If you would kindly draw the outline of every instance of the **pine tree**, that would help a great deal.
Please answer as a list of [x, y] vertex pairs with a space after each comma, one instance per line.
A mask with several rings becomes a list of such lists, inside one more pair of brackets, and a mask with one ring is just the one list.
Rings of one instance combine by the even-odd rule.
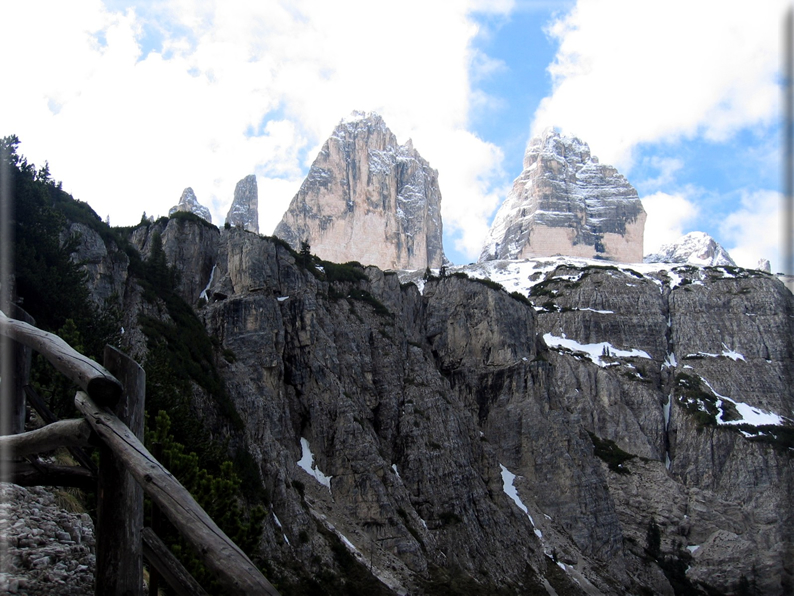
[[312, 267], [313, 261], [311, 252], [311, 248], [308, 242], [302, 240], [299, 255], [299, 262], [302, 267], [307, 268]]
[[[239, 497], [241, 481], [235, 472], [231, 461], [223, 462], [219, 475], [213, 475], [200, 465], [196, 452], [187, 453], [183, 445], [175, 440], [171, 431], [171, 420], [167, 413], [161, 409], [155, 419], [154, 429], [146, 431], [146, 442], [150, 449], [157, 444], [161, 454], [160, 461], [192, 495], [203, 509], [234, 542], [249, 556], [254, 556], [258, 550], [266, 514], [261, 504], [252, 509], [246, 522], [240, 507]], [[191, 574], [212, 594], [222, 594], [220, 587], [192, 550], [172, 526], [162, 531], [161, 537], [181, 560]]]

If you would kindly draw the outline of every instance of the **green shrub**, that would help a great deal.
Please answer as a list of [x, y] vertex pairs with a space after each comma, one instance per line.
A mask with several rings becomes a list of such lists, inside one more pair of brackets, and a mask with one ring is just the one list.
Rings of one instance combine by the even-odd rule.
[[489, 279], [484, 278], [472, 277], [471, 280], [482, 285], [484, 285], [489, 288], [496, 291], [504, 291], [504, 287], [500, 284]]
[[730, 428], [754, 434], [751, 436], [745, 436], [746, 440], [767, 444], [772, 446], [782, 453], [789, 455], [794, 455], [794, 427], [788, 426], [769, 425], [755, 426], [747, 424], [732, 425]]
[[521, 293], [517, 291], [514, 291], [509, 294], [513, 299], [526, 305], [530, 307], [534, 307], [532, 303], [526, 296]]
[[177, 211], [169, 216], [170, 219], [182, 222], [186, 221], [197, 224], [212, 230], [218, 231], [218, 227], [199, 216], [193, 213], [184, 211]]
[[[160, 452], [159, 461], [175, 476], [219, 527], [249, 556], [255, 556], [258, 551], [266, 512], [262, 506], [254, 507], [246, 517], [241, 510], [239, 500], [241, 481], [235, 472], [231, 461], [224, 461], [217, 476], [212, 474], [199, 464], [199, 456], [194, 452], [187, 452], [182, 444], [176, 441], [170, 431], [171, 421], [166, 411], [159, 411], [153, 423], [146, 432], [146, 443], [150, 450], [156, 449]], [[171, 523], [165, 522], [158, 534], [196, 579], [212, 594], [220, 595], [224, 593], [211, 574]]]
[[619, 448], [613, 441], [606, 439], [601, 439], [594, 434], [588, 431], [594, 447], [594, 455], [603, 461], [608, 464], [609, 469], [617, 473], [624, 474], [631, 474], [630, 470], [622, 464], [637, 457], [635, 455], [628, 453]]
[[324, 269], [325, 279], [329, 282], [350, 282], [354, 283], [360, 281], [367, 281], [368, 279], [361, 264], [357, 262], [350, 262], [342, 264], [333, 263], [328, 261], [320, 261], [320, 266]]
[[720, 412], [717, 406], [717, 398], [712, 394], [705, 391], [700, 378], [686, 373], [677, 373], [676, 378], [676, 386], [673, 393], [677, 396], [677, 403], [694, 418], [699, 426], [717, 426], [716, 418]]

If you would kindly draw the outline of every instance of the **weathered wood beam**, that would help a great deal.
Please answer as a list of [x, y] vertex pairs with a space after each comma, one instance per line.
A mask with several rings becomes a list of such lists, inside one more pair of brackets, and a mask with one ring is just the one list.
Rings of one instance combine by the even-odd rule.
[[31, 407], [35, 409], [41, 420], [46, 424], [50, 424], [59, 420], [57, 416], [50, 410], [45, 401], [33, 388], [32, 386], [28, 384], [24, 388], [27, 400]]
[[[162, 531], [163, 521], [159, 506], [155, 502], [151, 502], [151, 523], [150, 527], [155, 536]], [[149, 592], [148, 596], [159, 596], [159, 589], [161, 576], [156, 567], [150, 565], [149, 572]], [[155, 441], [152, 445], [151, 453], [160, 462], [163, 458], [163, 446], [161, 442]], [[146, 543], [146, 539], [144, 536], [144, 554], [146, 555], [147, 548]]]
[[1, 466], [4, 471], [2, 481], [9, 482], [23, 486], [53, 486], [78, 488], [87, 491], [93, 491], [96, 487], [96, 478], [87, 470], [78, 466], [60, 466], [41, 463], [17, 462], [2, 462]]
[[78, 392], [74, 402], [100, 437], [124, 463], [127, 468], [146, 492], [194, 549], [208, 569], [212, 572], [228, 594], [277, 596], [277, 592], [245, 554], [215, 523], [198, 504], [186, 489], [163, 467], [119, 420], [106, 408], [100, 408], [85, 392]]
[[0, 310], [0, 334], [35, 350], [41, 354], [60, 372], [84, 390], [100, 405], [114, 405], [119, 401], [123, 388], [121, 383], [102, 366], [76, 351], [58, 336], [41, 330], [27, 323], [9, 318]]
[[142, 532], [144, 555], [149, 563], [179, 596], [206, 596], [206, 592], [201, 586], [185, 568], [156, 534], [152, 528], [146, 527]]
[[83, 419], [71, 419], [52, 423], [39, 429], [19, 434], [0, 437], [0, 452], [6, 453], [6, 457], [17, 458], [52, 450], [62, 447], [84, 446], [88, 444], [93, 431], [89, 423]]
[[[45, 424], [51, 424], [58, 421], [58, 418], [50, 411], [42, 397], [29, 385], [25, 385], [24, 390], [29, 404], [38, 414]], [[81, 466], [90, 471], [92, 475], [96, 476], [98, 472], [97, 467], [85, 451], [81, 447], [75, 446], [66, 446], [72, 456]], [[90, 443], [96, 445], [95, 440]]]
[[[99, 461], [97, 514], [95, 595], [100, 596], [111, 595], [143, 596], [143, 557], [141, 531], [143, 527], [143, 490], [110, 446], [103, 442], [99, 448]], [[112, 409], [120, 422], [125, 425], [138, 441], [143, 440], [145, 395], [145, 373], [138, 363], [122, 352], [110, 346], [104, 346], [104, 366], [120, 380], [125, 388], [122, 398]]]

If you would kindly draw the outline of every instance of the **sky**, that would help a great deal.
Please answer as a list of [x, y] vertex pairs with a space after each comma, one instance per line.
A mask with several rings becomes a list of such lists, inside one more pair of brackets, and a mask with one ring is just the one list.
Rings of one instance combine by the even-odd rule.
[[732, 0], [399, 0], [262, 0], [243, 2], [216, 0], [31, 0], [0, 4], [0, 136], [16, 134], [21, 140], [19, 151], [38, 166], [48, 161], [52, 177], [113, 225], [134, 225], [144, 215], [166, 215], [188, 185], [219, 226], [225, 219], [237, 180], [257, 174], [261, 234], [271, 234], [333, 128], [354, 110], [378, 112], [402, 144], [409, 140], [440, 174], [445, 255], [456, 265], [476, 261], [493, 217], [521, 171], [524, 150], [532, 134], [552, 125], [585, 141], [602, 163], [614, 165], [637, 189], [647, 213], [645, 254], [693, 230], [708, 232], [743, 266], [755, 267], [760, 258], [771, 259], [773, 271], [781, 270], [781, 80], [783, 0], [754, 3]]

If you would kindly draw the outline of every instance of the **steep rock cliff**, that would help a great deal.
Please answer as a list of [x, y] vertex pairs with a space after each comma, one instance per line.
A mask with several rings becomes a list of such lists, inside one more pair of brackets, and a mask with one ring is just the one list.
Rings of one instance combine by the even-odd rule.
[[444, 261], [442, 242], [441, 201], [437, 171], [432, 169], [413, 147], [410, 140], [404, 145], [400, 145], [381, 117], [375, 114], [354, 113], [353, 118], [341, 122], [323, 146], [299, 191], [294, 198], [274, 233], [299, 251], [302, 242], [309, 242], [312, 252], [324, 259], [336, 262], [358, 261], [385, 269], [411, 269], [438, 268]]
[[621, 262], [642, 262], [644, 225], [646, 216], [636, 191], [615, 168], [600, 163], [590, 152], [589, 146], [577, 138], [560, 134], [553, 129], [547, 129], [543, 134], [531, 140], [525, 154], [523, 171], [497, 213], [490, 229], [479, 260], [516, 259], [557, 255], [603, 259]]
[[213, 268], [217, 259], [219, 230], [213, 225], [177, 216], [167, 220], [163, 219], [146, 226], [140, 226], [134, 229], [130, 236], [130, 240], [144, 258], [150, 257], [152, 252], [154, 236], [159, 235], [167, 261], [174, 266], [177, 274], [176, 291], [188, 304], [195, 305], [201, 298], [208, 299], [203, 293], [213, 275]]
[[[794, 298], [774, 276], [737, 269], [682, 266], [636, 270], [588, 262], [493, 262], [468, 269], [471, 276], [486, 273], [525, 294], [511, 295], [491, 283], [453, 271], [450, 275], [401, 284], [398, 275], [352, 265], [321, 270], [280, 242], [238, 229], [221, 230], [177, 218], [138, 228], [133, 235], [144, 254], [159, 230], [167, 259], [196, 278], [181, 290], [195, 302], [197, 290], [209, 299], [197, 312], [211, 335], [235, 357], [216, 361], [231, 400], [245, 423], [235, 431], [213, 414], [212, 398], [197, 391], [195, 403], [217, 435], [249, 448], [269, 495], [269, 515], [261, 541], [273, 582], [295, 589], [311, 579], [370, 577], [367, 593], [457, 593], [474, 592], [600, 594], [702, 592], [709, 588], [731, 594], [744, 578], [765, 594], [787, 594], [792, 589], [794, 468], [791, 440], [794, 429]], [[157, 313], [138, 298], [124, 308]], [[648, 537], [658, 528], [658, 546]]]

